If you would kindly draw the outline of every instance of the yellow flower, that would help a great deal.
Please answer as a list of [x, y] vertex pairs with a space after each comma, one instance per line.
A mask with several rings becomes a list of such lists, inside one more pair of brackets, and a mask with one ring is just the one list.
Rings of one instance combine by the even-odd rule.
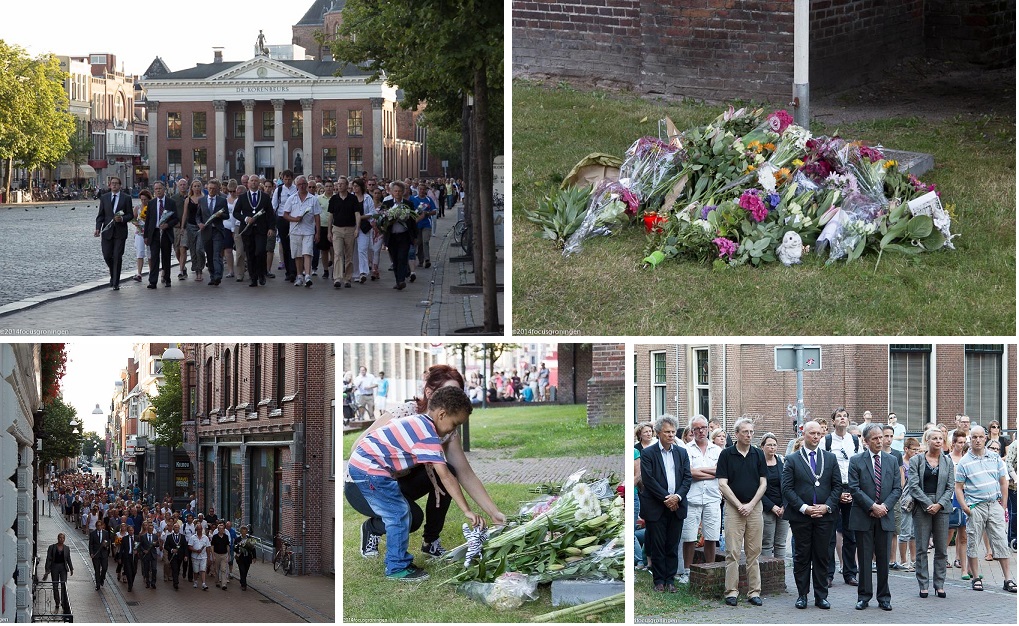
[[774, 151], [776, 148], [775, 144], [769, 142], [763, 145], [763, 148], [772, 151]]
[[752, 165], [748, 165], [746, 170], [747, 172], [751, 172], [756, 170], [756, 167]]
[[747, 148], [756, 152], [760, 153], [762, 150], [762, 145], [760, 141], [755, 140], [750, 142], [747, 146]]
[[884, 168], [887, 169], [898, 165], [897, 161], [891, 160], [886, 160], [883, 165]]
[[792, 165], [796, 167], [801, 167], [805, 164], [804, 163], [803, 161], [797, 158], [792, 161]]

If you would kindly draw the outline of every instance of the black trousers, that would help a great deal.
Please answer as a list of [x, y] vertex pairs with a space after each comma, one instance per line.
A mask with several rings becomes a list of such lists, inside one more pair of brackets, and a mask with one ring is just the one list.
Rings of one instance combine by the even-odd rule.
[[183, 561], [182, 555], [178, 554], [170, 559], [170, 568], [172, 575], [172, 581], [175, 588], [177, 588], [179, 584], [179, 576]]
[[120, 281], [123, 257], [126, 239], [111, 237], [102, 239], [102, 251], [104, 259], [110, 271], [111, 285], [118, 286]]
[[405, 282], [410, 273], [409, 264], [409, 252], [413, 239], [410, 232], [402, 233], [391, 233], [388, 237], [386, 244], [388, 248], [391, 260], [394, 266], [395, 277], [397, 284]]
[[96, 577], [96, 586], [103, 586], [108, 568], [108, 556], [104, 555], [98, 555], [92, 558], [92, 561]]
[[141, 566], [144, 583], [155, 586], [156, 582], [156, 578], [157, 562], [154, 554], [150, 555], [150, 556], [141, 558]]
[[170, 270], [173, 240], [172, 229], [169, 228], [152, 236], [149, 247], [150, 253], [149, 284], [156, 285], [159, 279], [160, 270], [162, 270], [162, 279], [165, 285], [170, 283]]
[[51, 572], [53, 592], [55, 607], [61, 607], [64, 615], [68, 615], [71, 613], [66, 590], [66, 586], [68, 575], [67, 567], [61, 564], [57, 564], [52, 567]]
[[[841, 533], [843, 537], [842, 550], [842, 575], [845, 580], [857, 576], [859, 572], [857, 561], [857, 542], [855, 532], [848, 527], [850, 512], [853, 505], [841, 503], [835, 509], [836, 525], [835, 531]], [[833, 580], [835, 572], [835, 561], [834, 554], [836, 543], [836, 533], [833, 532], [829, 541], [829, 549], [828, 580]]]
[[875, 596], [875, 590], [872, 578], [872, 562], [875, 556], [877, 561], [877, 582], [876, 597], [878, 601], [891, 601], [891, 594], [888, 581], [889, 567], [889, 539], [890, 531], [881, 530], [880, 521], [874, 518], [871, 529], [864, 531], [856, 530], [857, 545], [859, 550], [860, 570], [858, 593], [858, 600], [869, 600]]
[[238, 554], [236, 558], [239, 568], [240, 584], [243, 589], [247, 586], [246, 577], [252, 562], [252, 557]]
[[122, 564], [123, 572], [127, 580], [129, 591], [133, 588], [134, 581], [136, 576], [136, 564], [133, 553], [132, 555], [126, 555], [122, 557]]
[[276, 227], [279, 237], [287, 281], [293, 281], [296, 277], [296, 265], [292, 257], [290, 239], [290, 229], [291, 223], [285, 220], [283, 216], [277, 216]]
[[[401, 492], [409, 504], [411, 515], [410, 533], [416, 532], [424, 521], [423, 542], [430, 543], [439, 538], [444, 526], [445, 520], [452, 498], [447, 494], [437, 498], [432, 484], [426, 473], [423, 464], [414, 467], [409, 474], [398, 479]], [[384, 520], [373, 511], [356, 484], [349, 482], [344, 482], [344, 491], [346, 499], [356, 511], [368, 517], [368, 525], [371, 533], [380, 536], [386, 534]], [[424, 511], [415, 501], [427, 495], [427, 503]], [[452, 467], [448, 466], [451, 472], [456, 474]]]
[[828, 595], [827, 574], [829, 567], [829, 541], [834, 532], [834, 520], [830, 519], [824, 521], [790, 522], [794, 543], [793, 560], [794, 577], [799, 597], [807, 595], [813, 582], [815, 600], [826, 599]]
[[249, 230], [241, 239], [245, 252], [249, 274], [253, 282], [264, 279], [266, 274], [266, 250], [267, 236], [264, 234], [256, 234], [253, 230]]
[[673, 584], [678, 568], [678, 549], [684, 521], [676, 518], [670, 510], [655, 521], [646, 521], [645, 540], [645, 554], [650, 559], [654, 584]]

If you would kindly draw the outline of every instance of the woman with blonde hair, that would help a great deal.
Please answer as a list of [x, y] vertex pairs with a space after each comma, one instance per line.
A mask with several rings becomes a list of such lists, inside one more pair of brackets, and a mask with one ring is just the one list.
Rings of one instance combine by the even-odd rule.
[[950, 457], [942, 453], [944, 439], [940, 429], [931, 429], [924, 434], [926, 453], [913, 455], [909, 461], [905, 494], [912, 498], [913, 504], [912, 514], [915, 542], [915, 570], [920, 589], [919, 594], [921, 598], [929, 597], [928, 558], [928, 547], [932, 537], [935, 551], [933, 581], [936, 595], [940, 598], [946, 598], [945, 581], [948, 565], [947, 560], [949, 525], [949, 519], [955, 487], [954, 470], [955, 465]]
[[639, 422], [634, 429], [634, 448], [639, 451], [646, 447], [653, 444], [655, 440], [655, 437], [653, 425], [649, 422]]

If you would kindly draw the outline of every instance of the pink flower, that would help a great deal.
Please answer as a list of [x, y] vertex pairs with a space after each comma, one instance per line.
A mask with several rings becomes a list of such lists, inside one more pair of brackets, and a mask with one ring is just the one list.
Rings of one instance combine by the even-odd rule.
[[793, 122], [793, 117], [785, 110], [778, 110], [770, 115], [767, 120], [771, 129], [780, 134]]
[[728, 257], [730, 260], [737, 250], [737, 244], [728, 238], [719, 237], [712, 240], [719, 250], [718, 258]]
[[859, 150], [861, 157], [864, 157], [872, 163], [882, 160], [884, 157], [881, 151], [872, 147], [864, 145], [860, 145]]
[[767, 217], [768, 211], [762, 200], [759, 197], [756, 190], [747, 190], [741, 196], [739, 202], [739, 206], [751, 213], [752, 218], [758, 223], [764, 221]]

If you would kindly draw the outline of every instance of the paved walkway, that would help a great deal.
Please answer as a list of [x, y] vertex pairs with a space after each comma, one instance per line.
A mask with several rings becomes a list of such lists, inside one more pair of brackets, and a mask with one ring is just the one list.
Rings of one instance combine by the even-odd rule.
[[[451, 236], [457, 213], [455, 209], [438, 221], [432, 240], [432, 268], [416, 270], [417, 280], [402, 291], [393, 290], [393, 274], [383, 270], [382, 280], [356, 284], [350, 289], [334, 290], [330, 280], [317, 279], [311, 288], [301, 288], [282, 281], [282, 271], [264, 287], [254, 288], [227, 278], [220, 287], [212, 287], [192, 280], [177, 281], [174, 267], [172, 289], [146, 290], [147, 278], [140, 283], [128, 279], [117, 292], [109, 289], [104, 279], [0, 307], [0, 332], [9, 335], [197, 335], [280, 336], [367, 335], [453, 335], [460, 328], [482, 326], [484, 309], [482, 294], [453, 294], [453, 287], [472, 281], [471, 264], [449, 260], [461, 252]], [[506, 324], [503, 297], [499, 294], [500, 322]], [[498, 282], [503, 283], [503, 263], [497, 263]], [[390, 266], [387, 253], [383, 253], [382, 268]], [[103, 264], [98, 249], [93, 262]], [[133, 275], [133, 269], [125, 265], [125, 275]], [[266, 319], [286, 322], [261, 323]]]
[[[157, 577], [157, 589], [146, 589], [139, 570], [133, 591], [128, 592], [125, 584], [117, 582], [113, 560], [102, 590], [96, 592], [93, 568], [87, 554], [87, 538], [54, 512], [53, 516], [43, 516], [40, 520], [40, 558], [44, 559], [46, 546], [53, 542], [58, 532], [64, 532], [73, 551], [75, 574], [68, 579], [68, 597], [75, 622], [99, 623], [120, 622], [297, 622], [302, 621], [328, 623], [335, 622], [335, 579], [325, 576], [286, 576], [272, 569], [271, 563], [259, 561], [253, 564], [249, 571], [247, 591], [241, 591], [237, 579], [229, 582], [227, 592], [217, 588], [209, 580], [209, 592], [194, 588], [184, 580], [176, 592], [170, 583], [163, 584], [161, 565]], [[37, 570], [41, 580], [44, 561]]]
[[601, 456], [542, 458], [507, 458], [512, 450], [479, 450], [466, 453], [476, 474], [485, 483], [557, 483], [561, 483], [569, 476], [579, 469], [587, 469], [585, 476], [589, 478], [607, 477], [613, 473], [620, 480], [624, 475], [625, 465], [618, 456]]
[[[696, 608], [655, 616], [641, 616], [640, 606], [635, 607], [636, 623], [760, 623], [770, 621], [784, 623], [824, 623], [873, 624], [878, 623], [941, 624], [1017, 624], [1017, 596], [1003, 590], [1001, 571], [997, 562], [980, 561], [980, 572], [984, 575], [985, 592], [971, 591], [969, 582], [960, 580], [960, 569], [949, 569], [946, 584], [947, 599], [935, 598], [932, 590], [928, 599], [919, 599], [915, 573], [891, 571], [889, 575], [893, 610], [888, 613], [879, 609], [874, 600], [866, 610], [856, 611], [857, 588], [845, 584], [838, 573], [828, 597], [833, 609], [825, 611], [813, 607], [813, 595], [809, 595], [808, 609], [795, 610], [796, 589], [791, 560], [787, 559], [786, 576], [787, 592], [777, 597], [763, 597], [764, 607], [753, 607], [741, 598], [737, 607], [729, 607], [720, 600], [708, 603], [708, 608]], [[1011, 577], [1016, 577], [1016, 557], [1014, 552], [1010, 559]], [[954, 559], [954, 548], [949, 548], [950, 558]]]

